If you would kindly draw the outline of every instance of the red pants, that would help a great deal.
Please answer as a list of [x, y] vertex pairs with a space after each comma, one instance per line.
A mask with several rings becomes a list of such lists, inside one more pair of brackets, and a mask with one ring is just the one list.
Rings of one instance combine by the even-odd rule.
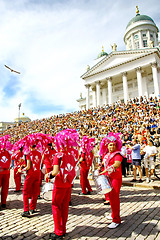
[[119, 200], [120, 189], [122, 184], [122, 180], [121, 178], [115, 179], [110, 178], [111, 183], [113, 187], [113, 189], [110, 193], [109, 191], [109, 198], [111, 207], [111, 211], [112, 211], [111, 215], [113, 219], [113, 222], [117, 223], [121, 223], [120, 214], [120, 198]]
[[2, 188], [1, 191], [1, 204], [6, 204], [7, 197], [9, 188], [9, 181], [10, 175], [10, 171], [7, 171], [9, 172], [4, 174], [0, 173], [0, 187]]
[[106, 193], [105, 196], [105, 200], [108, 201], [109, 201], [109, 193]]
[[23, 189], [23, 197], [24, 207], [24, 211], [29, 211], [29, 198], [31, 195], [30, 209], [32, 210], [36, 209], [37, 199], [40, 192], [40, 171], [36, 172], [34, 172], [34, 173], [30, 175], [30, 174], [26, 176]]
[[18, 168], [15, 168], [14, 171], [14, 175], [15, 187], [16, 185], [15, 190], [18, 191], [21, 189], [21, 173], [18, 172]]
[[90, 185], [89, 181], [87, 177], [88, 177], [89, 169], [85, 170], [87, 169], [83, 169], [81, 166], [80, 176], [80, 180], [82, 191], [82, 193], [86, 194], [87, 192], [87, 188], [91, 193], [92, 189]]
[[69, 203], [71, 196], [71, 188], [59, 188], [54, 186], [52, 198], [52, 208], [54, 224], [54, 230], [55, 234], [61, 236], [66, 233], [66, 225], [68, 217]]

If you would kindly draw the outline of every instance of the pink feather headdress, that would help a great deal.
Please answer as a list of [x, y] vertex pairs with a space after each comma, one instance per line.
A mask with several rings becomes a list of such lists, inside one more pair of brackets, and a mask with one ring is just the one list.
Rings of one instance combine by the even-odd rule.
[[55, 138], [54, 136], [54, 141], [57, 151], [64, 150], [64, 148], [70, 148], [74, 147], [75, 148], [79, 147], [79, 145], [80, 141], [78, 131], [77, 133], [76, 129], [67, 129], [63, 130], [56, 134]]
[[122, 146], [122, 142], [120, 138], [120, 133], [115, 133], [111, 132], [107, 135], [109, 136], [104, 137], [101, 142], [100, 145], [100, 151], [99, 155], [102, 156], [106, 154], [107, 152], [108, 154], [108, 145], [110, 142], [114, 142], [116, 145], [116, 150], [119, 151], [120, 151]]
[[21, 139], [14, 144], [13, 149], [14, 152], [18, 151], [19, 149], [23, 147], [23, 154], [26, 154], [30, 152], [30, 146], [36, 145], [36, 149], [41, 151], [42, 153], [45, 150], [48, 143], [54, 142], [54, 137], [48, 134], [40, 133], [34, 133], [26, 136], [22, 139]]
[[0, 151], [3, 151], [5, 148], [7, 151], [11, 151], [13, 146], [13, 144], [10, 144], [12, 143], [8, 140], [10, 137], [10, 135], [7, 135], [0, 137]]
[[88, 136], [84, 136], [82, 139], [81, 144], [82, 152], [88, 153], [93, 150], [95, 143], [95, 138], [89, 138]]

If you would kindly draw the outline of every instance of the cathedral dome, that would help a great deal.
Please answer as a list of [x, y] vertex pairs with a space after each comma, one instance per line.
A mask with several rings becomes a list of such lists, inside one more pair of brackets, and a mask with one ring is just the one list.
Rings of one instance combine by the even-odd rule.
[[140, 15], [139, 11], [138, 6], [136, 6], [137, 10], [136, 12], [136, 16], [131, 19], [128, 24], [124, 35], [124, 40], [126, 47], [127, 50], [135, 49], [149, 48], [158, 46], [158, 34], [159, 30], [152, 18], [146, 15]]
[[130, 20], [126, 28], [126, 29], [134, 23], [140, 21], [151, 21], [156, 27], [156, 24], [154, 22], [152, 18], [146, 15], [141, 15], [138, 13], [137, 15]]

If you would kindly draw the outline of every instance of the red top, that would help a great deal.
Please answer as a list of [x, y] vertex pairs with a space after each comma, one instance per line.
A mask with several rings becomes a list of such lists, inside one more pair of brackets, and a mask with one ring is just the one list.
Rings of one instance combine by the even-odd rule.
[[[1, 152], [0, 155], [0, 174], [2, 174], [8, 172], [10, 167], [11, 161], [11, 154], [6, 150], [5, 150]], [[4, 171], [1, 171], [2, 170]]]
[[46, 168], [52, 168], [53, 162], [53, 155], [55, 155], [56, 151], [54, 148], [53, 150], [49, 148], [44, 152], [44, 163]]
[[86, 170], [89, 170], [92, 164], [94, 156], [95, 155], [91, 152], [88, 154], [86, 154], [82, 152], [81, 155], [81, 157], [85, 160], [82, 161], [80, 165], [81, 167], [82, 168]]
[[34, 151], [31, 151], [29, 155], [26, 156], [27, 161], [28, 160], [31, 160], [31, 167], [28, 171], [28, 174], [31, 174], [37, 171], [40, 171], [40, 167], [42, 158], [42, 156], [40, 152], [36, 150], [32, 150]]
[[18, 151], [16, 154], [12, 155], [12, 160], [15, 160], [14, 164], [15, 168], [19, 168], [23, 165], [27, 165], [25, 163], [25, 161], [23, 157], [23, 153], [20, 152], [22, 151]]
[[[118, 161], [122, 162], [123, 158], [120, 154], [119, 152], [114, 152], [112, 153], [107, 153], [104, 158], [103, 160], [104, 162], [105, 169], [110, 166], [114, 164], [116, 160], [117, 161]], [[112, 172], [109, 176], [111, 178], [122, 178], [122, 176], [121, 165], [114, 171], [116, 172]], [[108, 175], [107, 172], [106, 175]]]
[[60, 169], [60, 171], [55, 178], [55, 186], [61, 188], [66, 188], [71, 187], [71, 184], [75, 176], [75, 167], [76, 163], [74, 159], [73, 155], [68, 152], [59, 153], [61, 154], [61, 158], [58, 153], [54, 156], [53, 165], [59, 165]]

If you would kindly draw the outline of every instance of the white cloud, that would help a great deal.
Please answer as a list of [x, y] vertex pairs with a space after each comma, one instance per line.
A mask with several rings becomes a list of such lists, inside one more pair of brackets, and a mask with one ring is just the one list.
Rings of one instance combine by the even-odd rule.
[[[101, 50], [103, 44], [104, 50], [109, 53], [111, 50], [110, 44], [116, 42], [118, 46], [118, 50], [124, 49], [123, 37], [126, 26], [130, 19], [135, 16], [136, 11], [135, 6], [139, 4], [140, 8], [140, 13], [148, 15], [155, 19], [159, 16], [158, 7], [160, 4], [158, 0], [152, 0], [152, 10], [149, 8], [151, 1], [149, 0], [144, 3], [131, 0], [129, 6], [126, 5], [127, 1], [123, 0], [115, 1], [93, 0], [95, 1], [76, 1], [72, 0], [64, 1], [57, 1], [48, 0], [44, 1], [16, 0], [13, 2], [4, 0], [0, 0], [0, 13], [1, 17], [0, 28], [0, 115], [0, 121], [12, 121], [18, 114], [18, 103], [22, 103], [21, 111], [33, 119], [45, 117], [62, 112], [68, 111], [68, 109], [78, 110], [78, 104], [75, 100], [79, 98], [80, 91], [84, 91], [83, 81], [79, 78], [86, 71], [86, 66], [95, 59]], [[6, 85], [9, 84], [13, 75], [16, 76], [19, 83], [17, 90], [11, 97], [6, 97], [4, 90]], [[56, 108], [47, 112], [37, 110], [30, 105], [33, 100], [33, 105], [39, 103], [44, 103], [44, 105], [54, 105]], [[9, 72], [4, 66], [4, 63], [21, 72], [21, 76]], [[58, 106], [62, 107], [58, 112]]]

